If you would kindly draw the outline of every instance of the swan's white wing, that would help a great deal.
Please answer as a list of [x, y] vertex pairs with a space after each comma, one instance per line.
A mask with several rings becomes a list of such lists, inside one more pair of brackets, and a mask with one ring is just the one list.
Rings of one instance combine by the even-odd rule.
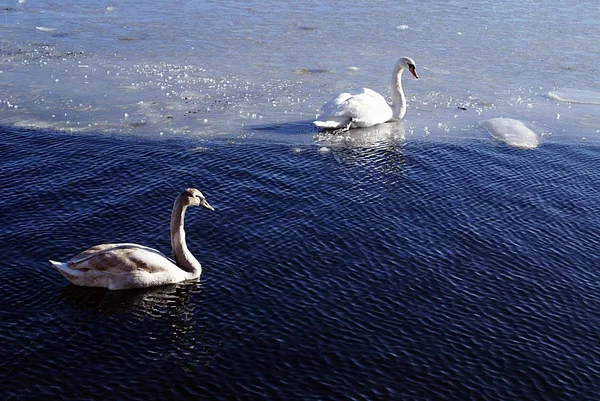
[[348, 92], [340, 93], [340, 94], [323, 105], [320, 113], [314, 123], [317, 127], [322, 128], [329, 129], [345, 127], [351, 120], [352, 116], [348, 115], [345, 110], [345, 105], [347, 101], [352, 95]]
[[352, 120], [352, 127], [368, 127], [388, 121], [392, 118], [393, 112], [390, 106], [382, 96], [373, 90], [366, 88], [360, 88], [345, 92], [340, 94], [328, 102], [322, 107], [321, 112], [314, 124], [321, 128], [338, 128], [346, 125]]
[[368, 92], [350, 97], [346, 102], [347, 106], [346, 107], [347, 113], [352, 114], [353, 127], [368, 127], [386, 122], [392, 118], [393, 112], [391, 108], [384, 98], [379, 94], [371, 90]]

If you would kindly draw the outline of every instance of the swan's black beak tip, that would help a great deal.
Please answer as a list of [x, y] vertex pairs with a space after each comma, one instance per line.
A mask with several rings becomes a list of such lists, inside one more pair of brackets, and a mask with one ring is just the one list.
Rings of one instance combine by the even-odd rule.
[[199, 205], [209, 210], [214, 211], [215, 209], [205, 200], [203, 200]]

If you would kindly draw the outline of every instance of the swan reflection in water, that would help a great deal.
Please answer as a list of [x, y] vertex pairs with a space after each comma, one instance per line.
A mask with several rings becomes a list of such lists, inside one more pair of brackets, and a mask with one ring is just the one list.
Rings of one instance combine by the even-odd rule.
[[[92, 288], [82, 287], [71, 284], [64, 288], [58, 298], [57, 309], [64, 312], [77, 314], [78, 319], [67, 317], [71, 324], [77, 326], [84, 326], [97, 337], [108, 344], [120, 342], [122, 347], [140, 349], [168, 363], [178, 366], [187, 373], [191, 373], [200, 366], [207, 366], [215, 355], [222, 341], [210, 334], [210, 326], [206, 318], [199, 322], [193, 299], [198, 299], [201, 282], [186, 282], [176, 284], [123, 291], [112, 291], [102, 288]], [[152, 350], [145, 346], [138, 347], [136, 343], [148, 344], [151, 337], [160, 338], [152, 343]], [[68, 336], [77, 335], [77, 330], [70, 330]]]
[[131, 289], [124, 291], [111, 291], [104, 288], [90, 287], [81, 287], [73, 284], [65, 286], [62, 290], [59, 299], [62, 304], [67, 305], [74, 310], [94, 313], [109, 317], [117, 314], [130, 313], [138, 316], [162, 314], [184, 309], [188, 302], [192, 292], [199, 292], [200, 282], [196, 281], [185, 282], [185, 283], [135, 289]]
[[403, 148], [405, 141], [405, 128], [402, 122], [390, 122], [366, 128], [358, 128], [339, 133], [320, 132], [313, 138], [316, 144], [322, 145], [320, 152], [324, 154], [331, 153], [335, 160], [341, 164], [371, 168], [380, 172], [397, 174], [401, 173], [406, 162], [403, 152]]
[[365, 147], [383, 145], [391, 143], [396, 143], [404, 141], [406, 137], [406, 131], [402, 122], [389, 122], [366, 128], [357, 128], [340, 133], [333, 133], [326, 131], [319, 132], [314, 138], [316, 143], [322, 143], [326, 146], [352, 146]]

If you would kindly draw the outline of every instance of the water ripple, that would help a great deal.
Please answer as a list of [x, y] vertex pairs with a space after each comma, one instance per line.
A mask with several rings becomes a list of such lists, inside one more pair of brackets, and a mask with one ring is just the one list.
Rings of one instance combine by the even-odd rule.
[[[595, 169], [600, 153], [596, 146], [573, 147], [548, 144], [532, 153], [478, 143], [380, 142], [372, 145], [332, 146], [330, 152], [321, 155], [313, 145], [292, 152], [287, 145], [203, 141], [201, 153], [196, 142], [175, 141], [149, 142], [121, 138], [79, 137], [44, 132], [4, 130], [0, 182], [4, 223], [0, 228], [5, 260], [0, 272], [4, 306], [0, 314], [0, 342], [4, 359], [0, 374], [12, 379], [2, 392], [8, 397], [86, 398], [88, 394], [118, 394], [129, 399], [199, 397], [218, 399], [245, 397], [285, 399], [325, 398], [434, 400], [439, 399], [533, 399], [544, 393], [553, 399], [596, 399], [600, 336], [593, 323], [600, 318], [598, 273], [594, 259], [600, 226], [597, 216], [598, 175]], [[134, 241], [170, 252], [168, 224], [172, 200], [181, 188], [194, 185], [203, 191], [217, 211], [190, 210], [186, 219], [189, 246], [204, 266], [200, 281], [162, 288], [121, 292], [73, 287], [48, 266], [47, 258], [67, 258], [82, 248], [103, 241]], [[169, 384], [148, 387], [148, 382]], [[62, 380], [77, 375], [78, 381]]]

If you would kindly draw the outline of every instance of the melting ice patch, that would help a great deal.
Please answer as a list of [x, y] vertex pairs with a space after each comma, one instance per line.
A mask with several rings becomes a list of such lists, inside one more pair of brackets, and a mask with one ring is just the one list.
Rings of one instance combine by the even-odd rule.
[[600, 105], [600, 92], [567, 88], [564, 89], [551, 91], [548, 93], [548, 97], [563, 102]]
[[495, 118], [482, 121], [479, 124], [487, 130], [494, 139], [502, 141], [511, 146], [526, 149], [533, 149], [537, 147], [539, 142], [537, 134], [531, 130], [521, 121], [507, 118]]

